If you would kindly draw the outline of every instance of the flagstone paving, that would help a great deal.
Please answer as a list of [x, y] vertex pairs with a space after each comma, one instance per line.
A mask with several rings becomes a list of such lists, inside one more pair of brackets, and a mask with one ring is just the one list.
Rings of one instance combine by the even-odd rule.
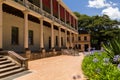
[[52, 57], [40, 59], [39, 60], [29, 61], [29, 69], [33, 72], [28, 74], [27, 74], [23, 76], [19, 77], [13, 80], [84, 80], [83, 77], [81, 66], [83, 58], [84, 58], [84, 56], [81, 52], [80, 55], [81, 56], [74, 56], [64, 55]]

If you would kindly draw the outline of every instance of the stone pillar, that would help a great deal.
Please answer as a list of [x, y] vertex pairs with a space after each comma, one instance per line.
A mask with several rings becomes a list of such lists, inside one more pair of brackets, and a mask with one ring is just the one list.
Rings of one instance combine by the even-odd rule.
[[28, 11], [26, 11], [28, 10], [24, 11], [24, 48], [27, 49], [28, 49]]
[[70, 25], [71, 27], [71, 15], [69, 13], [69, 17]]
[[24, 45], [26, 56], [28, 59], [31, 59], [32, 55], [31, 57], [31, 51], [29, 50], [28, 43], [28, 12], [30, 11], [26, 10], [24, 12]]
[[60, 5], [58, 0], [58, 19], [60, 19]]
[[54, 49], [54, 22], [52, 22], [51, 25], [51, 48]]
[[74, 18], [73, 23], [74, 29], [75, 27], [75, 20]]
[[59, 26], [59, 48], [61, 48], [61, 28]]
[[65, 14], [65, 25], [66, 23], [66, 10], [64, 8]]
[[44, 39], [43, 34], [43, 30], [44, 32], [43, 25], [43, 21], [44, 17], [41, 17], [40, 20], [40, 47], [42, 50], [42, 52], [46, 52], [44, 50], [44, 40], [43, 37]]
[[45, 52], [44, 43], [44, 26], [43, 25], [44, 17], [43, 16], [39, 19], [40, 21], [40, 50], [42, 53], [41, 57], [45, 57], [46, 56]]
[[3, 15], [2, 4], [4, 3], [0, 2], [0, 52], [3, 48]]
[[78, 31], [78, 20], [76, 20], [76, 25]]
[[51, 14], [53, 17], [53, 0], [51, 0]]
[[40, 0], [40, 7], [42, 11], [43, 9], [43, 5], [42, 0]]

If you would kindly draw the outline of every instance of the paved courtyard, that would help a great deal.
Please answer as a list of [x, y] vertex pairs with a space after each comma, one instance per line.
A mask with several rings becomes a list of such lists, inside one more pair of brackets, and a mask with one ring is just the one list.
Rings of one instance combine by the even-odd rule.
[[29, 68], [31, 72], [32, 70], [32, 72], [23, 76], [19, 77], [13, 80], [84, 80], [83, 77], [81, 68], [81, 64], [84, 57], [82, 53], [80, 53], [80, 56], [74, 56], [64, 55], [52, 57], [40, 59], [39, 60], [29, 61]]

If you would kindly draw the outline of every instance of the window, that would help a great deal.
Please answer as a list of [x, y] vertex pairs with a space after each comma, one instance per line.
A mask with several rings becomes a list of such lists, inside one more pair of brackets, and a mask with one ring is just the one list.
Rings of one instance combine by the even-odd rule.
[[51, 37], [49, 37], [49, 49], [51, 49]]
[[85, 42], [87, 39], [86, 35], [84, 38]]
[[29, 45], [33, 45], [33, 31], [31, 30], [29, 30], [29, 34], [28, 38], [29, 36], [28, 41], [29, 39], [28, 43], [29, 41]]
[[19, 31], [17, 27], [12, 27], [12, 31], [11, 35], [12, 39], [11, 37], [12, 40], [11, 41], [12, 45], [18, 45], [19, 43]]
[[63, 46], [63, 37], [61, 37], [61, 46]]
[[58, 36], [56, 36], [56, 46], [58, 46]]

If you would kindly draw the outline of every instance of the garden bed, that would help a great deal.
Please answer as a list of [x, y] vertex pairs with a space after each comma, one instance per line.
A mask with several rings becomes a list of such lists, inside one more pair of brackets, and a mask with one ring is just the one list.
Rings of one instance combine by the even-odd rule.
[[85, 57], [82, 64], [82, 68], [85, 76], [87, 76], [88, 80], [120, 80], [120, 65], [118, 64], [113, 64], [112, 62], [112, 58], [111, 60], [110, 56], [108, 56], [106, 52], [97, 52], [93, 53], [93, 52], [89, 55], [85, 56]]

